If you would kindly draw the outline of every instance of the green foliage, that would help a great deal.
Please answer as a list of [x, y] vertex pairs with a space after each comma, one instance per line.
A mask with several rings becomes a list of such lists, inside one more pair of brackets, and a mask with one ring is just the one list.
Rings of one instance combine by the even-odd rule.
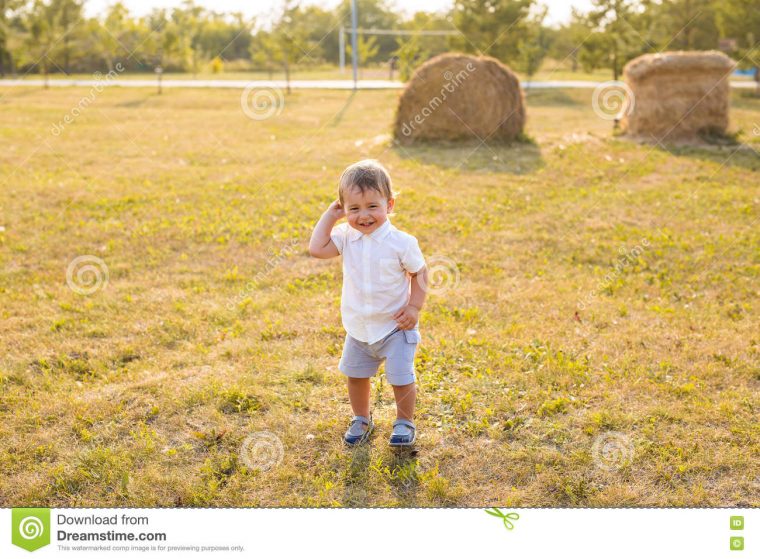
[[580, 65], [580, 56], [583, 51], [582, 47], [590, 34], [589, 26], [581, 14], [573, 7], [570, 21], [562, 25], [552, 34], [549, 55], [556, 60], [563, 61], [570, 60], [572, 71], [577, 71]]
[[716, 11], [731, 2], [716, 2], [712, 0], [671, 0], [666, 2], [646, 4], [647, 10], [643, 23], [651, 28], [652, 43], [661, 49], [674, 50], [709, 50], [717, 47], [720, 36]]
[[589, 53], [585, 64], [598, 64], [603, 67], [611, 68], [615, 81], [619, 78], [626, 62], [644, 52], [648, 52], [646, 36], [648, 31], [640, 24], [641, 19], [637, 4], [634, 0], [593, 0], [593, 7], [586, 17], [589, 28], [595, 32], [587, 46], [582, 47]]
[[[376, 37], [360, 34], [357, 38], [357, 54], [358, 64], [363, 67], [367, 64], [367, 62], [375, 58], [379, 51], [379, 46]], [[349, 43], [347, 46], [348, 56], [352, 58], [353, 54], [352, 45]]]
[[[283, 72], [288, 82], [294, 69], [338, 63], [339, 28], [350, 30], [351, 0], [344, 0], [332, 10], [287, 0], [280, 3], [280, 12], [268, 26], [237, 13], [220, 13], [197, 5], [191, 0], [171, 9], [156, 8], [142, 18], [131, 14], [123, 2], [111, 4], [95, 17], [86, 17], [82, 0], [5, 0], [0, 15], [0, 75], [10, 72], [64, 73], [107, 71], [120, 67], [127, 71], [152, 71], [158, 65], [168, 72], [189, 72], [196, 74], [206, 69], [216, 75], [229, 68]], [[402, 80], [407, 80], [416, 66], [430, 56], [450, 49], [491, 55], [518, 67], [529, 76], [534, 74], [547, 54], [558, 61], [568, 61], [575, 72], [581, 64], [587, 71], [608, 67], [617, 78], [624, 64], [638, 54], [666, 49], [713, 49], [721, 39], [730, 39], [735, 47], [731, 53], [745, 69], [757, 65], [758, 6], [756, 0], [674, 0], [660, 3], [647, 0], [595, 0], [586, 14], [573, 8], [571, 20], [555, 29], [543, 25], [543, 11], [538, 0], [456, 0], [448, 13], [417, 12], [404, 19], [387, 0], [358, 0], [358, 27], [394, 30], [459, 30], [462, 34], [451, 36], [415, 36], [401, 40], [393, 35], [358, 36], [359, 57], [363, 66], [385, 62], [398, 55]], [[350, 54], [350, 33], [345, 36]]]
[[254, 412], [262, 408], [262, 403], [260, 399], [257, 395], [246, 392], [236, 387], [232, 387], [220, 393], [219, 398], [220, 402], [218, 407], [220, 412], [229, 414], [236, 413], [249, 413]]
[[215, 56], [211, 61], [211, 65], [212, 73], [219, 74], [223, 72], [224, 68], [224, 64], [222, 60], [219, 56]]
[[543, 402], [537, 412], [539, 416], [543, 416], [552, 415], [566, 411], [570, 403], [570, 400], [564, 397], [557, 397], [557, 398]]
[[424, 58], [424, 54], [422, 53], [420, 44], [419, 37], [415, 36], [410, 39], [398, 39], [399, 48], [394, 53], [398, 60], [399, 74], [401, 81], [405, 82], [410, 79], [415, 69], [419, 63], [420, 59]]
[[722, 37], [731, 38], [736, 42], [736, 48], [732, 53], [739, 62], [739, 66], [743, 68], [753, 68], [757, 70], [760, 66], [760, 20], [760, 6], [757, 0], [727, 0], [715, 3], [716, 23]]
[[518, 68], [527, 75], [528, 81], [538, 71], [549, 49], [549, 37], [543, 22], [547, 14], [547, 8], [544, 7], [526, 21], [524, 36], [519, 39], [518, 46]]
[[[388, 0], [356, 0], [358, 20], [358, 27], [362, 29], [399, 29], [402, 23], [400, 16], [395, 12]], [[397, 48], [395, 37], [383, 35], [375, 37], [376, 54], [372, 61], [387, 61]], [[342, 0], [335, 11], [336, 18], [348, 31], [351, 27], [351, 0]], [[346, 33], [346, 44], [350, 45], [350, 33]]]
[[452, 37], [451, 43], [454, 48], [467, 52], [480, 53], [497, 58], [510, 64], [518, 59], [520, 41], [527, 39], [527, 21], [535, 0], [455, 0], [452, 14], [454, 26], [464, 35]]

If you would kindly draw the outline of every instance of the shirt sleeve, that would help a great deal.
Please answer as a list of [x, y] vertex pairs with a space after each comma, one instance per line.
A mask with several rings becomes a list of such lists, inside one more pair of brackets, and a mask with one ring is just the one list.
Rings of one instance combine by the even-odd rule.
[[347, 235], [347, 223], [342, 223], [332, 229], [330, 236], [331, 239], [337, 248], [338, 252], [343, 255], [343, 252]]
[[410, 273], [416, 273], [420, 271], [425, 264], [425, 260], [419, 246], [417, 239], [410, 235], [408, 245], [403, 256], [402, 256], [401, 261], [403, 268]]

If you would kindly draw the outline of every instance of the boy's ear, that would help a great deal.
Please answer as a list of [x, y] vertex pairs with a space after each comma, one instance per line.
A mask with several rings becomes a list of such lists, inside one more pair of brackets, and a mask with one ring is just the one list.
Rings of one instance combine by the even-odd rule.
[[395, 198], [391, 197], [393, 198], [388, 199], [387, 213], [391, 213], [394, 207], [395, 203]]

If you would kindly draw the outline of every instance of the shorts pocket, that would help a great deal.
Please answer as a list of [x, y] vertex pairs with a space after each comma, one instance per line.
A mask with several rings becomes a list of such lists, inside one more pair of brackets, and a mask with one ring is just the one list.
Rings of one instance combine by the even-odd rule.
[[419, 330], [415, 329], [410, 330], [404, 330], [404, 335], [407, 343], [414, 344], [418, 344], [421, 340], [421, 336]]

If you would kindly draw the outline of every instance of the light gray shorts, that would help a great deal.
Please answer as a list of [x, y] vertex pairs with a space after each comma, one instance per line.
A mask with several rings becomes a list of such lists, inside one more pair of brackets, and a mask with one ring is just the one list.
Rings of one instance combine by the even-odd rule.
[[339, 370], [348, 377], [361, 378], [368, 378], [374, 376], [377, 372], [381, 363], [385, 360], [385, 373], [389, 383], [398, 386], [408, 385], [415, 382], [414, 358], [421, 336], [418, 327], [411, 330], [401, 330], [397, 328], [382, 339], [372, 344], [360, 341], [347, 334], [339, 366]]

